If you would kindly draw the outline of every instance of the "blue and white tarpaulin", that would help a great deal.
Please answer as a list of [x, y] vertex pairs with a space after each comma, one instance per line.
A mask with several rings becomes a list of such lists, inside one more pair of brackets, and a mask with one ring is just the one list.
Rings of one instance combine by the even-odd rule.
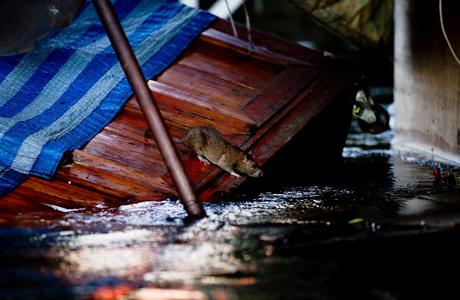
[[[131, 89], [92, 4], [88, 1], [83, 8], [76, 20], [68, 27], [41, 41], [32, 52], [22, 55], [0, 58], [0, 195], [16, 187], [29, 174], [49, 178], [54, 174], [64, 152], [81, 147], [105, 127], [113, 118], [132, 93]], [[174, 1], [136, 0], [116, 0], [113, 4], [146, 78], [151, 78], [157, 75], [170, 65], [198, 34], [208, 26], [215, 17], [208, 13], [182, 5]]]

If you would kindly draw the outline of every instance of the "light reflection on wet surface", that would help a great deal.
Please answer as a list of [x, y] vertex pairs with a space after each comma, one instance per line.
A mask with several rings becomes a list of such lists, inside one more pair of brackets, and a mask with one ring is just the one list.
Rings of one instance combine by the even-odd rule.
[[[344, 151], [344, 164], [333, 179], [299, 185], [284, 184], [259, 189], [250, 193], [233, 195], [232, 199], [205, 205], [209, 218], [184, 227], [185, 212], [177, 201], [147, 202], [112, 208], [98, 207], [88, 210], [64, 210], [62, 218], [53, 222], [37, 219], [34, 227], [0, 227], [1, 256], [0, 261], [0, 299], [63, 299], [70, 298], [103, 299], [172, 299], [327, 299], [358, 297], [370, 299], [403, 299], [426, 295], [429, 284], [439, 297], [438, 285], [448, 284], [440, 270], [458, 265], [455, 254], [459, 251], [457, 225], [460, 220], [459, 193], [454, 190], [447, 191], [434, 184], [433, 165], [441, 166], [447, 172], [448, 168], [431, 162], [404, 158], [392, 153], [388, 144], [391, 134], [387, 132], [379, 136], [351, 135]], [[427, 255], [423, 254], [429, 245], [439, 246]], [[419, 266], [423, 266], [425, 273], [420, 273]]]

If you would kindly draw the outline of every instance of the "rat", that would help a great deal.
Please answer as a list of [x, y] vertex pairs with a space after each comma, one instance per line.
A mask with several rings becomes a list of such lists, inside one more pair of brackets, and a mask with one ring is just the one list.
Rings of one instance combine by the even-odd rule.
[[241, 176], [237, 173], [245, 174], [252, 177], [261, 177], [263, 174], [256, 162], [241, 150], [225, 140], [224, 136], [215, 128], [208, 126], [198, 126], [191, 129], [187, 134], [182, 141], [183, 143], [195, 152], [199, 160], [205, 164], [213, 163], [229, 173], [233, 176], [238, 178]]

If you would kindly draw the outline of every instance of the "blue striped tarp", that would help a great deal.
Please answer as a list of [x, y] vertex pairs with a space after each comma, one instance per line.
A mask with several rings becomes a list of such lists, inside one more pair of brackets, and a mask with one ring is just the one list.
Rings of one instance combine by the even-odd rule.
[[[24, 55], [0, 58], [0, 196], [18, 185], [29, 174], [49, 178], [54, 174], [64, 152], [79, 148], [92, 138], [110, 122], [131, 94], [131, 90], [93, 6], [88, 1], [77, 18], [70, 26], [40, 42], [34, 51]], [[205, 12], [187, 7], [174, 1], [162, 0], [116, 0], [114, 5], [129, 40], [147, 78], [151, 78], [163, 71], [199, 33], [207, 27], [215, 17]]]

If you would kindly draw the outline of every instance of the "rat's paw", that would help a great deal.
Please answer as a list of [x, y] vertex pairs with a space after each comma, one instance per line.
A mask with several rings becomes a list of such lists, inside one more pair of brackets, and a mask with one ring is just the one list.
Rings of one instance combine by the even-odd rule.
[[200, 161], [201, 162], [205, 165], [209, 165], [210, 163], [207, 159], [202, 156], [198, 155], [198, 158]]
[[234, 177], [236, 178], [240, 178], [241, 176], [238, 174], [234, 172], [229, 173]]

